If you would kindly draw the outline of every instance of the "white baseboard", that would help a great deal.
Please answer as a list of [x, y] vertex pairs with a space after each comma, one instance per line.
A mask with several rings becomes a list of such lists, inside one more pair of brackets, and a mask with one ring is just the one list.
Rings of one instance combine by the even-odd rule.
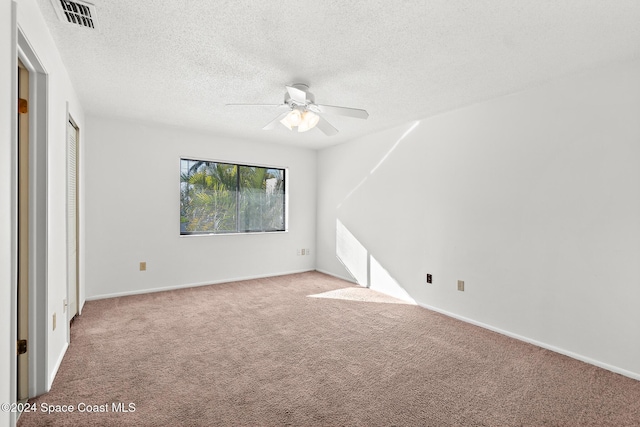
[[221, 279], [195, 283], [190, 283], [157, 288], [142, 289], [136, 290], [91, 296], [86, 296], [86, 301], [98, 300], [103, 299], [143, 294], [181, 289], [226, 283], [274, 277], [307, 272], [315, 270], [313, 269], [307, 269], [303, 270], [300, 270], [267, 274], [241, 277]]
[[359, 284], [353, 278], [349, 277], [345, 277], [328, 271], [321, 269], [316, 269], [315, 271], [340, 279], [356, 284]]
[[517, 334], [494, 327], [490, 325], [467, 318], [435, 307], [417, 302], [419, 306], [445, 315], [492, 331], [528, 343], [581, 361], [610, 371], [640, 381], [640, 374], [617, 367], [558, 347]]
[[63, 359], [65, 355], [69, 345], [67, 342], [65, 342], [62, 350], [49, 376], [49, 380], [46, 389], [47, 392], [50, 391], [53, 382], [61, 365]]

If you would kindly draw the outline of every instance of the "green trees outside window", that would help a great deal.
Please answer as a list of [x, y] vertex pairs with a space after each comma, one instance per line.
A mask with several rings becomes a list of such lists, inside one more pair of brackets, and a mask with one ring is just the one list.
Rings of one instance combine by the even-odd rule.
[[285, 231], [285, 173], [284, 169], [187, 159], [181, 159], [180, 188], [180, 235]]

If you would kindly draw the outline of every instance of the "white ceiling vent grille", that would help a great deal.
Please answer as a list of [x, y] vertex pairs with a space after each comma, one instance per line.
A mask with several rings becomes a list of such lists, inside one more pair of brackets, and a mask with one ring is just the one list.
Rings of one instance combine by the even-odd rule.
[[94, 29], [97, 27], [97, 15], [95, 5], [85, 1], [71, 0], [51, 0], [57, 15], [61, 21], [82, 27]]

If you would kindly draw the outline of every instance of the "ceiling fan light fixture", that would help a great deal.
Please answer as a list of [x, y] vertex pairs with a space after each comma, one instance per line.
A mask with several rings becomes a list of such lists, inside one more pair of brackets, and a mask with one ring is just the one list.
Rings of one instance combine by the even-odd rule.
[[316, 114], [308, 110], [306, 110], [302, 115], [302, 119], [298, 127], [298, 132], [305, 132], [313, 128], [318, 124], [320, 117]]
[[281, 121], [282, 124], [291, 130], [295, 127], [299, 126], [302, 120], [302, 113], [299, 109], [293, 108]]

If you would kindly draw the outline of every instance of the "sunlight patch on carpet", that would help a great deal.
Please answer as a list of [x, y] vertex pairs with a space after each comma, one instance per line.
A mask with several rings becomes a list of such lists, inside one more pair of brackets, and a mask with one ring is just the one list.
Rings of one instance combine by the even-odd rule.
[[319, 298], [336, 299], [353, 301], [398, 304], [415, 305], [415, 303], [406, 301], [363, 287], [349, 287], [345, 288], [339, 289], [318, 294], [308, 295], [308, 297], [315, 298]]

